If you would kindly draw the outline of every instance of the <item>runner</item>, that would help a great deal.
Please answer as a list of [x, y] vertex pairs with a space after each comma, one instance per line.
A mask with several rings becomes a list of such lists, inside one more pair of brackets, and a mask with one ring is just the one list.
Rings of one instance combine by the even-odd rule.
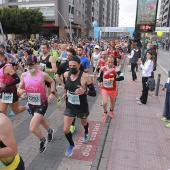
[[13, 69], [12, 65], [8, 64], [6, 64], [6, 59], [4, 53], [0, 52], [0, 109], [2, 112], [6, 114], [7, 113], [7, 109], [9, 105], [12, 109], [12, 111], [16, 114], [18, 114], [26, 110], [26, 106], [19, 106], [19, 102], [17, 92], [16, 83], [17, 85], [20, 81], [20, 79]]
[[86, 73], [90, 72], [90, 63], [89, 59], [85, 56], [83, 56], [83, 47], [79, 45], [77, 48], [77, 54], [79, 57], [81, 61], [81, 63], [84, 69], [84, 73], [85, 71]]
[[[89, 141], [88, 131], [89, 125], [87, 118], [89, 114], [89, 111], [87, 99], [87, 95], [96, 97], [96, 92], [92, 83], [89, 75], [79, 70], [80, 66], [80, 59], [76, 56], [74, 56], [70, 58], [69, 63], [70, 71], [65, 73], [64, 74], [65, 80], [66, 78], [65, 90], [64, 94], [62, 98], [67, 101], [66, 102], [66, 109], [64, 113], [64, 126], [63, 130], [66, 137], [70, 145], [67, 150], [65, 154], [66, 157], [70, 157], [72, 154], [75, 147], [75, 145], [72, 138], [72, 134], [70, 131], [70, 127], [72, 122], [75, 117], [81, 118], [81, 122], [84, 127], [85, 131], [84, 132], [84, 138], [83, 142], [86, 143]], [[89, 89], [88, 91], [85, 89]]]
[[[53, 57], [53, 55], [52, 57], [49, 51], [49, 45], [47, 43], [43, 43], [41, 46], [41, 51], [43, 54], [44, 55], [40, 56], [40, 70], [46, 72], [54, 81], [54, 73], [56, 73], [57, 72], [56, 63]], [[56, 89], [55, 87], [54, 94], [57, 99], [57, 103], [59, 107], [61, 104], [61, 100], [56, 90]], [[47, 88], [47, 93], [49, 97], [51, 90], [50, 83], [47, 82], [45, 83], [48, 89]]]
[[24, 163], [21, 157], [18, 153], [18, 150], [16, 141], [15, 136], [14, 136], [11, 122], [5, 114], [0, 111], [0, 146], [0, 161], [5, 167], [0, 168], [2, 170], [25, 170]]
[[[37, 60], [36, 56], [28, 56], [25, 63], [28, 69], [28, 71], [22, 74], [21, 77], [21, 81], [19, 85], [18, 92], [19, 96], [20, 95], [25, 92], [27, 93], [28, 98], [28, 102], [26, 106], [29, 113], [33, 116], [31, 121], [30, 124], [30, 131], [37, 136], [40, 140], [40, 147], [39, 149], [40, 153], [44, 152], [46, 148], [47, 140], [42, 134], [42, 133], [39, 127], [40, 123], [47, 130], [48, 134], [48, 142], [50, 142], [53, 140], [53, 136], [54, 130], [50, 128], [47, 122], [44, 117], [45, 114], [48, 106], [48, 102], [53, 100], [55, 92], [54, 93], [55, 87], [55, 83], [54, 81], [48, 74], [38, 70], [38, 67]], [[51, 93], [48, 97], [48, 101], [47, 100], [45, 89], [45, 82], [49, 82], [51, 89]]]
[[[103, 66], [100, 76], [100, 80], [99, 87], [101, 88], [101, 92], [103, 103], [104, 114], [102, 116], [102, 120], [105, 121], [107, 117], [107, 110], [108, 96], [110, 100], [110, 117], [113, 118], [114, 114], [113, 112], [114, 108], [114, 101], [117, 94], [116, 89], [116, 81], [120, 81], [124, 80], [123, 73], [119, 72], [121, 71], [116, 71], [116, 66], [114, 66], [114, 59], [113, 55], [109, 55], [107, 62], [107, 64], [104, 68]], [[118, 76], [118, 77], [115, 76], [119, 75]]]
[[[93, 62], [93, 82], [95, 89], [96, 87], [96, 72], [94, 72], [98, 62], [100, 59], [100, 54], [101, 54], [99, 50], [100, 47], [97, 45], [94, 47], [94, 52], [92, 53], [91, 62], [92, 64]], [[99, 67], [97, 70], [98, 74], [99, 72]]]

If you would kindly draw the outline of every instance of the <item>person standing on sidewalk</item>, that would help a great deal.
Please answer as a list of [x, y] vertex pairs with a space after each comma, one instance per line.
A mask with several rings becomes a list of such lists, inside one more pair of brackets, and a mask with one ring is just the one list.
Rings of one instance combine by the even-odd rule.
[[[124, 80], [123, 72], [122, 74], [121, 71], [116, 71], [116, 66], [114, 64], [114, 59], [113, 55], [109, 55], [106, 66], [102, 67], [102, 69], [100, 75], [99, 87], [101, 88], [101, 92], [103, 104], [104, 114], [102, 116], [102, 120], [105, 121], [107, 117], [107, 110], [108, 96], [110, 100], [110, 117], [113, 118], [114, 116], [113, 109], [114, 111], [114, 102], [116, 95], [117, 97], [116, 85], [116, 81], [120, 81]], [[117, 76], [118, 74], [118, 78]]]
[[70, 157], [72, 154], [75, 147], [75, 145], [72, 138], [72, 134], [70, 131], [70, 127], [72, 123], [73, 119], [77, 117], [81, 119], [81, 122], [84, 127], [84, 135], [83, 142], [86, 143], [89, 141], [88, 131], [89, 127], [89, 122], [88, 124], [87, 118], [89, 114], [89, 111], [87, 99], [87, 95], [95, 97], [96, 96], [96, 92], [94, 86], [91, 82], [91, 78], [90, 78], [89, 74], [85, 73], [84, 72], [80, 70], [80, 58], [76, 56], [72, 56], [69, 60], [69, 68], [70, 68], [69, 72], [64, 73], [64, 77], [66, 81], [65, 86], [65, 90], [63, 96], [63, 100], [66, 100], [66, 109], [63, 114], [64, 114], [64, 125], [63, 130], [66, 137], [70, 145], [67, 150], [65, 154], [66, 157]]
[[11, 122], [7, 116], [3, 113], [0, 110], [0, 161], [5, 167], [2, 168], [0, 167], [1, 170], [25, 170], [24, 163], [21, 157], [18, 153], [18, 150], [16, 140], [13, 131]]
[[137, 69], [137, 62], [139, 57], [139, 53], [138, 49], [137, 44], [136, 42], [132, 42], [131, 48], [132, 50], [131, 49], [131, 54], [128, 58], [132, 59], [130, 61], [131, 65], [132, 79], [131, 81], [130, 79], [130, 82], [134, 82], [137, 81], [137, 76], [135, 70], [136, 67]]
[[[40, 147], [39, 149], [40, 153], [44, 152], [46, 149], [47, 139], [43, 136], [41, 131], [39, 127], [40, 124], [47, 130], [48, 134], [48, 142], [50, 142], [53, 140], [53, 136], [54, 130], [49, 127], [49, 125], [45, 119], [44, 116], [48, 107], [48, 101], [52, 101], [54, 97], [55, 91], [55, 83], [53, 79], [46, 73], [39, 71], [36, 56], [28, 56], [25, 63], [28, 69], [28, 71], [22, 74], [21, 77], [21, 81], [19, 85], [18, 91], [18, 95], [22, 95], [22, 93], [26, 92], [27, 94], [27, 98], [28, 102], [26, 106], [29, 113], [33, 116], [30, 123], [30, 131], [37, 136], [40, 140]], [[51, 88], [51, 92], [47, 100], [45, 88], [45, 82], [49, 83]]]
[[147, 103], [148, 93], [149, 88], [147, 86], [147, 82], [148, 78], [153, 76], [153, 72], [155, 65], [154, 56], [152, 52], [150, 51], [148, 51], [146, 55], [146, 60], [144, 64], [143, 65], [141, 60], [137, 60], [139, 61], [137, 62], [141, 69], [142, 73], [142, 88], [143, 86], [142, 95], [141, 94], [140, 98], [136, 98], [137, 102], [137, 104], [142, 105], [142, 104], [146, 104]]
[[[164, 108], [165, 106], [164, 110], [165, 114], [164, 112], [164, 117], [161, 118], [162, 121], [169, 121], [170, 119], [170, 69], [168, 73], [168, 77], [167, 81], [162, 89], [164, 91], [166, 88], [166, 94], [165, 103]], [[165, 124], [165, 127], [170, 128], [170, 124], [169, 122], [166, 126]]]
[[[43, 43], [41, 46], [41, 51], [43, 54], [44, 55], [40, 56], [40, 70], [47, 73], [54, 81], [54, 74], [57, 72], [56, 63], [53, 57], [50, 53], [49, 51], [49, 47], [48, 43]], [[55, 87], [54, 94], [57, 99], [57, 103], [59, 107], [61, 104], [61, 100], [59, 96], [57, 90], [56, 92], [56, 88]], [[47, 89], [48, 97], [51, 93], [51, 89], [50, 84], [49, 82], [45, 82], [45, 83], [47, 87]]]

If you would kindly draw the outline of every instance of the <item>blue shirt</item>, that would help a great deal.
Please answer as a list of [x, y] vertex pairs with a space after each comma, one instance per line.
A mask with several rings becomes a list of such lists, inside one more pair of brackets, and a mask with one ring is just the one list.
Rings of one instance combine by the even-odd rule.
[[84, 69], [85, 71], [85, 69], [90, 68], [90, 63], [89, 59], [85, 56], [82, 56], [80, 59], [82, 65]]

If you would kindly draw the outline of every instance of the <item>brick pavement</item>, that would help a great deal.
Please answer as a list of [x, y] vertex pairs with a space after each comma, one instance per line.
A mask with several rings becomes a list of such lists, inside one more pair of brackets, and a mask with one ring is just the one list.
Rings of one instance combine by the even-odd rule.
[[[131, 80], [131, 72], [129, 72], [128, 66], [126, 63], [124, 69], [125, 76], [125, 80], [120, 83], [119, 89], [119, 93], [116, 101], [115, 114], [115, 119], [111, 121], [109, 130], [109, 134], [106, 139], [104, 150], [108, 150], [110, 152], [107, 154], [102, 154], [98, 170], [108, 169], [106, 170], [166, 170], [170, 169], [170, 137], [170, 129], [165, 128], [166, 123], [161, 121], [160, 119], [162, 116], [165, 96], [165, 92], [161, 91], [161, 86], [160, 88], [158, 97], [154, 96], [155, 92], [149, 92], [148, 101], [146, 105], [138, 105], [136, 102], [136, 98], [140, 96], [142, 88], [141, 83], [141, 73], [137, 72], [138, 82], [134, 83], [129, 83], [129, 80]], [[158, 66], [155, 75], [156, 80], [159, 72], [161, 75], [161, 84], [165, 83], [167, 79], [167, 76], [163, 70]]]

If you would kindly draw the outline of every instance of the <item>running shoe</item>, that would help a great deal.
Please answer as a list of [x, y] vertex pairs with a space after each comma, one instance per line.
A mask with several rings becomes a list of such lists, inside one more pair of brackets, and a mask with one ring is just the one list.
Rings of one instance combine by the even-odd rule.
[[74, 133], [75, 129], [75, 125], [71, 125], [70, 128], [70, 132], [73, 133]]
[[105, 112], [102, 116], [102, 120], [105, 121], [107, 117], [107, 114]]
[[65, 154], [66, 157], [71, 157], [73, 153], [73, 151], [75, 147], [76, 146], [69, 146]]
[[29, 106], [28, 102], [25, 106], [26, 106], [26, 109], [31, 116], [32, 114], [32, 113], [29, 107]]
[[27, 94], [25, 93], [21, 96], [20, 97], [21, 99], [25, 99], [27, 96]]
[[55, 129], [51, 129], [51, 131], [52, 132], [48, 133], [48, 142], [51, 142], [53, 140], [54, 130]]
[[89, 138], [88, 134], [84, 134], [84, 137], [83, 142], [85, 143], [89, 142]]
[[114, 112], [112, 111], [110, 111], [110, 117], [113, 118], [114, 116]]
[[142, 105], [144, 104], [140, 101], [137, 101], [137, 104]]
[[170, 128], [170, 124], [169, 122], [166, 126], [165, 124], [165, 127]]
[[15, 113], [11, 110], [9, 114], [10, 117], [15, 116]]
[[162, 117], [161, 120], [165, 122], [167, 121], [167, 118], [166, 117]]
[[61, 98], [59, 97], [58, 96], [57, 101], [58, 106], [62, 105], [61, 104]]
[[46, 137], [45, 140], [40, 142], [40, 145], [39, 152], [42, 153], [46, 150], [47, 141]]

